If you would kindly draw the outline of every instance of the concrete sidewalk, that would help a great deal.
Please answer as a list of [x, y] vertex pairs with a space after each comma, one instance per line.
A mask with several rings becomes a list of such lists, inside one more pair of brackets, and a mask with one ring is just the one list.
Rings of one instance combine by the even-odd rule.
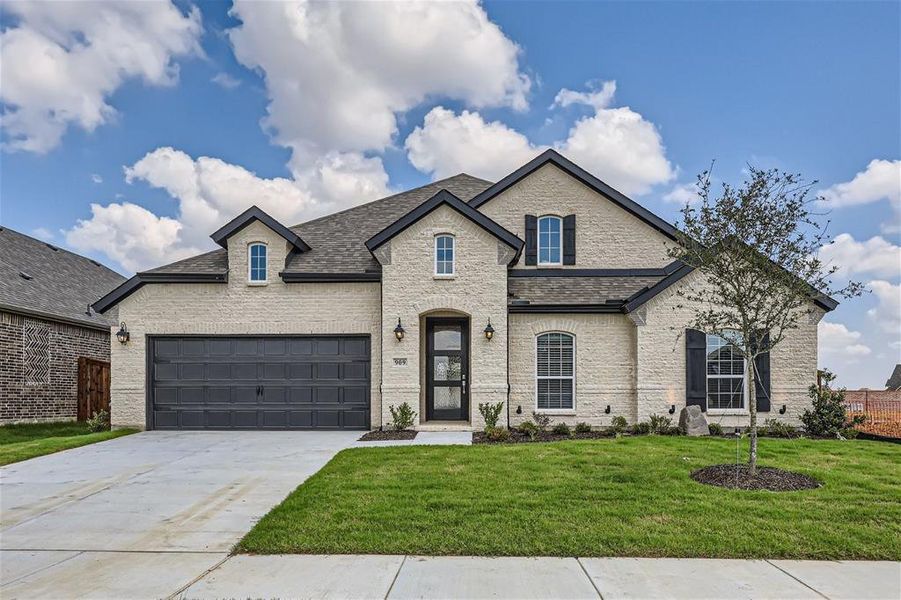
[[186, 599], [231, 598], [491, 598], [540, 599], [687, 598], [745, 599], [780, 598], [880, 599], [895, 600], [901, 599], [901, 563], [687, 559], [604, 558], [520, 558], [312, 555], [250, 556], [233, 556], [174, 597]]

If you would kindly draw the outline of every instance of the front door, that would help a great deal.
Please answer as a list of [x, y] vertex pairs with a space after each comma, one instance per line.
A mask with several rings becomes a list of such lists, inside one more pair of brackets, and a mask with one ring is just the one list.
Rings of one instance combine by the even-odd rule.
[[468, 337], [469, 320], [464, 318], [445, 318], [434, 317], [426, 319], [426, 420], [468, 420], [469, 405], [468, 398], [469, 393], [467, 381], [468, 375], [469, 342]]

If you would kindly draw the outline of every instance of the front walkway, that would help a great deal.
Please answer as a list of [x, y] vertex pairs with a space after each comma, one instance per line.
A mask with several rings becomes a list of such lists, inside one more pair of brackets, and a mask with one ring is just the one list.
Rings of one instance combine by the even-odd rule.
[[613, 558], [515, 558], [318, 555], [239, 556], [233, 556], [174, 597], [179, 598], [473, 598], [563, 598], [567, 599], [588, 598], [689, 598], [744, 599], [785, 598], [876, 599], [897, 600], [901, 595], [901, 562], [850, 562]]

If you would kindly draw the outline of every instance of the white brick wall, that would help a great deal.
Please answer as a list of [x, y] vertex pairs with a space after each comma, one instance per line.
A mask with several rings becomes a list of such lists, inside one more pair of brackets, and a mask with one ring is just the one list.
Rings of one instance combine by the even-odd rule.
[[[388, 406], [407, 402], [418, 410], [417, 419], [425, 417], [423, 372], [420, 360], [424, 355], [423, 320], [426, 315], [447, 315], [453, 313], [470, 317], [470, 414], [473, 427], [480, 428], [483, 424], [476, 405], [481, 402], [506, 402], [506, 350], [507, 328], [506, 299], [506, 264], [498, 264], [498, 242], [496, 238], [448, 206], [442, 206], [390, 240], [390, 264], [383, 264], [383, 333], [384, 379], [382, 387], [384, 402], [383, 420], [387, 424], [391, 419]], [[434, 236], [439, 233], [450, 233], [455, 236], [456, 276], [451, 280], [434, 278]], [[407, 333], [402, 343], [395, 341], [393, 331], [399, 316]], [[496, 332], [492, 341], [486, 340], [482, 332], [489, 318]], [[407, 358], [407, 367], [394, 367], [394, 358]]]
[[[113, 426], [145, 426], [146, 334], [370, 334], [372, 350], [372, 420], [376, 424], [381, 410], [379, 393], [381, 354], [379, 315], [379, 283], [345, 283], [285, 284], [277, 275], [283, 267], [287, 249], [285, 240], [257, 221], [234, 235], [229, 241], [230, 268], [228, 284], [147, 284], [119, 305], [120, 320], [127, 322], [132, 339], [126, 346], [113, 342], [111, 356], [111, 414]], [[247, 286], [247, 244], [254, 241], [263, 241], [269, 245], [269, 284], [265, 286]]]
[[[559, 331], [573, 334], [575, 338], [575, 411], [549, 411], [554, 422], [565, 422], [572, 425], [579, 421], [587, 422], [593, 426], [608, 426], [613, 417], [619, 415], [633, 421], [635, 417], [635, 327], [627, 317], [619, 314], [573, 315], [512, 314], [510, 318], [510, 409], [511, 424], [516, 425], [530, 418], [536, 408], [535, 383], [536, 336], [542, 332]], [[604, 413], [607, 404], [612, 408], [609, 414]], [[519, 406], [522, 410], [521, 414], [516, 414]]]
[[[653, 268], [663, 266], [673, 261], [667, 255], [665, 243], [670, 240], [655, 229], [553, 165], [547, 164], [481, 206], [479, 210], [524, 240], [524, 214], [538, 215], [555, 214], [559, 216], [576, 214], [576, 264], [568, 268]], [[526, 268], [523, 256], [516, 268]]]
[[[668, 408], [671, 400], [676, 403], [676, 415], [685, 404], [685, 346], [684, 331], [691, 319], [693, 311], [685, 305], [685, 299], [677, 294], [677, 289], [703, 290], [706, 284], [699, 274], [693, 273], [646, 303], [647, 325], [637, 326], [637, 418], [644, 421], [652, 413], [663, 414]], [[760, 423], [769, 418], [798, 424], [798, 415], [811, 404], [806, 390], [816, 379], [817, 357], [817, 320], [823, 313], [818, 311], [816, 318], [800, 317], [800, 327], [771, 352], [771, 412], [757, 414]], [[727, 426], [745, 426], [750, 422], [747, 415], [708, 415], [708, 420]], [[786, 414], [781, 416], [777, 410], [786, 404]]]

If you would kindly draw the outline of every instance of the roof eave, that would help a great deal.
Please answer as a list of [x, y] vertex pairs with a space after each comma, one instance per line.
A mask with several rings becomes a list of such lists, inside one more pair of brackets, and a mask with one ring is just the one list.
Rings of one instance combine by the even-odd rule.
[[228, 283], [227, 272], [205, 273], [161, 273], [143, 272], [135, 275], [118, 286], [113, 290], [99, 299], [91, 305], [92, 309], [102, 314], [138, 290], [144, 285], [150, 283]]
[[312, 248], [297, 235], [297, 234], [254, 205], [236, 217], [212, 234], [211, 239], [223, 248], [227, 248], [227, 239], [255, 220], [261, 222], [294, 246], [298, 251], [307, 252]]

